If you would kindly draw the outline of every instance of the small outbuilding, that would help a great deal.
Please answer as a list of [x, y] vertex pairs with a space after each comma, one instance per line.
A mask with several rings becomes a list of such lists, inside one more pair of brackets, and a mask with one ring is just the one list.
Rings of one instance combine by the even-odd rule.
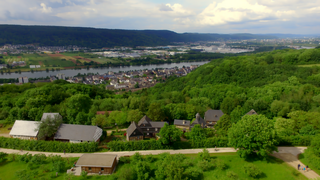
[[103, 154], [83, 154], [79, 159], [76, 164], [75, 166], [77, 167], [81, 167], [81, 171], [86, 171], [87, 173], [100, 174], [112, 174], [114, 171], [116, 167], [117, 163], [117, 155]]
[[38, 140], [38, 132], [40, 132], [36, 129], [38, 129], [39, 122], [35, 121], [17, 120], [16, 120], [9, 134], [11, 138], [27, 139], [34, 140]]

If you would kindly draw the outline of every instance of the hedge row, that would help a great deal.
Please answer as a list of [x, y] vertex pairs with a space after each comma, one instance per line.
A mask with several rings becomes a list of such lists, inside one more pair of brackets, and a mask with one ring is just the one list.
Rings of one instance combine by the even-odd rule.
[[216, 137], [212, 138], [207, 138], [195, 141], [191, 141], [191, 147], [194, 148], [212, 148], [216, 146], [219, 147], [228, 147], [228, 138], [226, 137]]
[[279, 146], [310, 146], [311, 144], [311, 142], [314, 136], [307, 136], [297, 135], [295, 136], [291, 136], [279, 137]]
[[38, 140], [40, 141], [32, 140], [25, 140], [14, 138], [10, 138], [0, 137], [0, 147], [2, 148], [17, 149], [21, 149], [31, 151], [53, 152], [62, 152], [64, 151], [70, 153], [92, 152], [96, 152], [98, 149], [98, 143], [94, 142], [86, 143], [70, 143], [55, 141], [44, 141]]
[[306, 149], [304, 154], [306, 159], [307, 159], [308, 163], [313, 167], [311, 168], [317, 168], [315, 169], [320, 170], [320, 157], [316, 156], [313, 151], [313, 149], [309, 147], [310, 148]]
[[224, 137], [219, 138], [215, 137], [216, 138], [209, 138], [193, 142], [187, 144], [184, 142], [178, 142], [172, 146], [164, 145], [159, 141], [153, 140], [155, 139], [140, 141], [112, 141], [108, 143], [108, 147], [113, 151], [126, 151], [145, 150], [152, 150], [171, 149], [175, 149], [180, 148], [176, 146], [179, 145], [181, 149], [183, 144], [183, 148], [211, 148], [216, 146], [219, 147], [227, 147], [228, 145], [228, 138]]
[[152, 150], [167, 149], [171, 149], [170, 146], [166, 146], [161, 143], [160, 141], [156, 141], [155, 139], [150, 139], [152, 140], [136, 141], [112, 141], [108, 143], [108, 147], [113, 151], [126, 151], [145, 150]]

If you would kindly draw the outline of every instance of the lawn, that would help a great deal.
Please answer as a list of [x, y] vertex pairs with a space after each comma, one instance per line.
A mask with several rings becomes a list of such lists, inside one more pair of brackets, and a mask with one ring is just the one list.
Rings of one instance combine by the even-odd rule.
[[9, 130], [7, 129], [11, 127], [14, 125], [7, 125], [5, 126], [0, 128], [0, 134], [9, 134], [11, 130]]
[[59, 58], [49, 58], [51, 59], [47, 59], [42, 61], [46, 67], [68, 67], [75, 66], [75, 64], [71, 61], [63, 60]]
[[93, 61], [98, 62], [102, 64], [110, 62], [110, 63], [114, 63], [121, 62], [116, 60], [115, 60], [103, 57], [99, 58], [89, 58]]
[[[288, 165], [282, 161], [273, 157], [269, 157], [265, 160], [254, 159], [248, 162], [243, 159], [238, 157], [237, 153], [223, 153], [219, 154], [210, 154], [210, 158], [214, 161], [223, 161], [226, 165], [226, 170], [221, 170], [217, 168], [213, 168], [204, 172], [201, 179], [207, 180], [224, 179], [229, 179], [226, 174], [231, 171], [238, 175], [238, 179], [266, 179], [275, 180], [279, 179], [294, 180], [303, 180], [308, 179], [301, 174], [295, 175], [294, 176], [294, 172], [298, 172], [296, 169]], [[66, 173], [59, 173], [57, 178], [55, 176], [55, 172], [51, 171], [52, 163], [48, 163], [41, 165], [37, 168], [30, 169], [27, 164], [28, 163], [17, 161], [12, 162], [6, 162], [0, 163], [0, 170], [1, 178], [7, 180], [12, 180], [17, 179], [14, 172], [21, 170], [27, 169], [29, 173], [31, 172], [39, 172], [35, 179], [48, 179], [63, 180]], [[136, 164], [125, 163], [127, 164], [119, 163], [116, 170], [115, 174], [112, 176], [90, 176], [86, 178], [89, 179], [95, 180], [102, 179], [112, 179], [116, 176], [124, 174], [127, 174], [128, 169], [132, 168]], [[248, 163], [252, 163], [258, 167], [263, 173], [259, 178], [252, 178], [247, 175], [243, 171], [243, 166]], [[185, 155], [186, 159], [194, 163], [193, 167], [199, 169], [197, 165], [199, 160], [196, 154], [191, 154], [189, 155]], [[151, 170], [153, 175], [157, 167], [160, 155], [152, 156], [156, 160], [150, 164]], [[70, 168], [77, 158], [70, 158], [67, 163], [66, 168]], [[81, 177], [75, 177], [76, 180], [81, 179]], [[146, 156], [144, 156], [143, 161], [145, 161]]]
[[[28, 166], [28, 163], [22, 162], [21, 162], [17, 160], [15, 161], [4, 162], [0, 163], [0, 179], [3, 180], [16, 180], [18, 179], [15, 175], [16, 172], [22, 170], [27, 170], [28, 173], [35, 172], [37, 174], [34, 179], [49, 179], [60, 180], [64, 180], [65, 173], [60, 172], [59, 174], [58, 172], [58, 177], [54, 177], [57, 175], [51, 170], [52, 166], [52, 163], [47, 163], [32, 167]], [[78, 158], [70, 158], [67, 160], [68, 159], [64, 159], [70, 163], [66, 163], [66, 169], [71, 169], [72, 165]], [[79, 178], [76, 179], [80, 179], [80, 176]]]
[[[248, 162], [241, 158], [235, 153], [223, 153], [219, 154], [210, 154], [212, 160], [217, 160], [225, 162], [227, 167], [224, 171], [217, 168], [214, 168], [203, 173], [203, 178], [201, 179], [208, 180], [229, 179], [226, 174], [231, 171], [238, 175], [238, 179], [266, 179], [275, 180], [279, 179], [294, 180], [302, 180], [307, 178], [301, 174], [296, 175], [292, 172], [298, 172], [298, 171], [281, 160], [273, 157], [269, 157], [265, 160], [261, 160], [255, 159]], [[262, 175], [258, 178], [253, 178], [244, 173], [243, 166], [248, 163], [252, 163], [258, 167], [262, 171]], [[121, 174], [126, 173], [127, 169], [129, 169], [134, 165], [128, 164], [122, 164], [120, 163], [116, 171], [116, 174]], [[199, 161], [196, 154], [185, 155], [196, 163], [195, 164]], [[155, 171], [157, 169], [156, 162], [151, 164], [152, 171]], [[199, 169], [196, 165], [193, 166]], [[153, 157], [158, 157], [157, 155]]]

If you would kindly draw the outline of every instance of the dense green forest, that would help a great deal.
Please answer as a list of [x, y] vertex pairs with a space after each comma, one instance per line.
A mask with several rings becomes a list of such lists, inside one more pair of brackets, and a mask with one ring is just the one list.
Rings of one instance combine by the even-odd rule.
[[125, 30], [103, 29], [72, 27], [44, 26], [32, 26], [10, 25], [0, 25], [0, 45], [9, 44], [38, 44], [41, 46], [61, 46], [76, 45], [82, 47], [96, 48], [120, 46], [128, 46], [132, 47], [139, 46], [152, 46], [167, 45], [173, 42], [187, 42], [204, 41], [227, 40], [263, 39], [277, 38], [275, 36], [267, 35], [239, 34], [202, 34], [188, 33], [180, 34], [166, 30]]

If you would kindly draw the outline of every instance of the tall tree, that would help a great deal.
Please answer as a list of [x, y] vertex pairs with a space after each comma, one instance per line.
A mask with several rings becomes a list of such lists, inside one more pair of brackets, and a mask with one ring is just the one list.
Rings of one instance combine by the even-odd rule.
[[245, 158], [252, 154], [256, 153], [257, 155], [265, 157], [273, 151], [277, 150], [276, 144], [277, 146], [276, 134], [274, 128], [273, 122], [264, 116], [262, 115], [257, 115], [251, 116], [246, 114], [237, 124], [233, 124], [228, 133], [229, 142], [235, 149], [239, 149], [237, 152], [241, 157]]
[[48, 137], [52, 137], [57, 131], [59, 127], [62, 123], [63, 122], [61, 117], [58, 115], [53, 116], [55, 117], [47, 116], [47, 118], [39, 122], [38, 127], [36, 130], [36, 131], [40, 131], [38, 133], [38, 139], [44, 139]]
[[217, 123], [214, 128], [215, 128], [216, 132], [216, 134], [220, 135], [221, 136], [227, 136], [228, 132], [228, 130], [232, 125], [230, 118], [230, 116], [226, 114], [224, 114]]
[[164, 126], [165, 127], [162, 127], [159, 133], [160, 137], [160, 139], [159, 139], [162, 143], [163, 144], [169, 145], [173, 144], [173, 143], [181, 140], [180, 137], [182, 135], [182, 131], [174, 126], [175, 125], [168, 125], [166, 122]]

